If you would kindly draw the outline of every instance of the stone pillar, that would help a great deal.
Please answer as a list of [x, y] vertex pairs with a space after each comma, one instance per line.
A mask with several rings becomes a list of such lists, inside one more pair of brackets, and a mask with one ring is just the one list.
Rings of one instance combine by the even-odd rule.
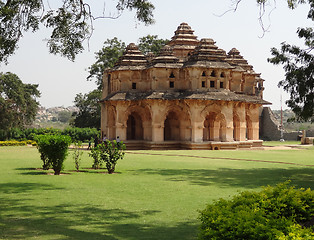
[[116, 123], [116, 137], [118, 137], [119, 135], [120, 140], [125, 141], [127, 137], [126, 131], [126, 127], [122, 124], [120, 123]]
[[191, 141], [194, 142], [202, 142], [203, 140], [203, 122], [192, 122], [191, 131]]
[[159, 124], [152, 124], [152, 141], [155, 142], [160, 142], [164, 141], [164, 127]]
[[233, 125], [232, 127], [233, 123], [232, 122], [228, 123], [228, 124], [226, 128], [226, 139], [224, 139], [228, 142], [232, 141], [234, 140], [233, 131], [234, 133], [233, 129]]
[[246, 130], [247, 132], [246, 126], [246, 122], [241, 121], [240, 124], [240, 134], [239, 141], [245, 141], [246, 139]]
[[[211, 131], [210, 136], [213, 136], [210, 138], [213, 138], [210, 140], [216, 141], [220, 141], [220, 122], [214, 122], [214, 125], [212, 129], [211, 127]], [[212, 134], [213, 132], [213, 135]]]
[[253, 122], [252, 125], [252, 140], [259, 140], [259, 122]]

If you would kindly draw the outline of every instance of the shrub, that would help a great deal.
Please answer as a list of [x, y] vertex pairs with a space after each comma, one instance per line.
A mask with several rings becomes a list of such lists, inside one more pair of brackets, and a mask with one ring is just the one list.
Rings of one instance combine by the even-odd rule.
[[314, 239], [314, 233], [308, 228], [301, 228], [302, 225], [314, 217], [314, 192], [309, 189], [297, 189], [288, 186], [288, 182], [284, 182], [274, 187], [266, 186], [262, 192], [243, 192], [229, 200], [221, 199], [207, 206], [204, 210], [200, 212], [200, 217], [201, 223], [199, 239], [223, 239], [225, 240], [242, 239], [258, 240], [263, 239], [267, 240], [276, 239]]
[[83, 155], [82, 148], [82, 142], [80, 141], [76, 142], [74, 142], [74, 147], [73, 151], [74, 151], [72, 155], [74, 160], [76, 170], [79, 171], [79, 170], [81, 159], [82, 153]]
[[100, 156], [100, 154], [99, 145], [93, 148], [91, 148], [91, 153], [90, 151], [89, 156], [93, 158], [94, 162], [93, 163], [92, 168], [97, 169], [98, 169], [102, 166], [102, 162]]
[[61, 171], [63, 168], [63, 163], [68, 153], [68, 146], [69, 146], [71, 142], [71, 138], [69, 136], [57, 135], [40, 135], [36, 137], [37, 146], [39, 151], [41, 155], [41, 158], [43, 162], [43, 169], [46, 170], [50, 168], [52, 166], [55, 175], [59, 175]]
[[118, 142], [115, 140], [112, 142], [108, 140], [106, 140], [105, 143], [103, 143], [99, 145], [100, 155], [101, 160], [106, 164], [106, 167], [109, 174], [111, 174], [115, 171], [115, 167], [119, 159], [123, 159], [123, 158], [125, 154], [125, 148], [126, 150], [125, 144], [122, 143], [124, 142]]

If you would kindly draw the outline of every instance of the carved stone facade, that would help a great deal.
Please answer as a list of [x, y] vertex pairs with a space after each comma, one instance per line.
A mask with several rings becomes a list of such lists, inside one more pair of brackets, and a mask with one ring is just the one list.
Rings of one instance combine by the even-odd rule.
[[259, 108], [264, 104], [269, 104], [262, 99], [263, 87], [263, 80], [240, 54], [239, 50], [232, 48], [227, 55], [224, 50], [218, 48], [212, 39], [203, 39], [199, 41], [188, 24], [182, 23], [177, 29], [169, 44], [163, 48], [159, 57], [151, 54], [143, 55], [134, 43], [128, 45], [125, 52], [114, 68], [106, 70], [103, 77], [103, 89], [101, 131], [108, 139], [116, 139], [117, 137], [126, 142], [129, 148], [155, 149], [156, 148], [215, 149], [260, 146], [259, 133]]

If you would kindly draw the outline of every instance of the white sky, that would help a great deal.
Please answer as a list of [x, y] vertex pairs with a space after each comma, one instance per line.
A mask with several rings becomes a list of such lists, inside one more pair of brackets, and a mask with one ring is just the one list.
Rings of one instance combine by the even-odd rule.
[[[72, 106], [76, 93], [86, 93], [96, 88], [95, 83], [86, 80], [88, 73], [86, 69], [95, 61], [95, 52], [101, 49], [105, 40], [115, 37], [127, 43], [137, 42], [138, 38], [151, 34], [164, 38], [170, 39], [179, 24], [185, 22], [189, 24], [198, 38], [211, 38], [215, 40], [217, 46], [228, 52], [233, 47], [237, 48], [244, 57], [265, 80], [264, 99], [273, 103], [271, 109], [280, 109], [280, 96], [282, 92], [283, 104], [289, 95], [277, 87], [278, 82], [284, 78], [284, 72], [281, 66], [275, 66], [267, 62], [267, 58], [271, 57], [270, 52], [271, 47], [279, 47], [282, 41], [299, 45], [303, 43], [297, 38], [296, 31], [298, 27], [313, 26], [312, 22], [306, 19], [309, 6], [300, 6], [295, 10], [287, 9], [286, 0], [277, 1], [277, 8], [273, 10], [269, 20], [267, 14], [264, 20], [266, 25], [271, 24], [268, 32], [261, 39], [262, 31], [258, 21], [259, 8], [254, 0], [247, 1], [243, 0], [236, 12], [230, 12], [221, 17], [217, 16], [230, 9], [232, 0], [199, 0], [189, 1], [177, 0], [163, 1], [151, 0], [156, 8], [154, 12], [156, 23], [150, 26], [139, 24], [135, 21], [133, 12], [125, 11], [121, 17], [115, 20], [109, 19], [98, 20], [95, 24], [95, 30], [89, 45], [83, 53], [78, 56], [75, 62], [53, 55], [49, 54], [44, 39], [49, 37], [49, 31], [44, 29], [36, 33], [26, 33], [19, 44], [19, 48], [15, 55], [9, 58], [9, 64], [0, 66], [0, 72], [12, 72], [18, 75], [24, 83], [38, 84], [41, 92], [40, 104], [45, 107], [62, 106]], [[106, 15], [115, 13], [114, 0], [106, 0]], [[94, 6], [101, 13], [103, 0], [98, 0], [98, 6]], [[274, 6], [267, 6], [270, 11]]]

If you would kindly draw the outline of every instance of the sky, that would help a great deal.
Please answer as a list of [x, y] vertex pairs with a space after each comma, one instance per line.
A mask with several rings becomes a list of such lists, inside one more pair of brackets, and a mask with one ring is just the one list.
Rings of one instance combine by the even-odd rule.
[[[270, 4], [266, 6], [266, 12], [263, 22], [268, 30], [262, 37], [263, 31], [258, 19], [259, 9], [255, 0], [242, 0], [236, 11], [227, 11], [232, 8], [232, 0], [196, 0], [192, 1], [174, 0], [166, 1], [150, 0], [155, 6], [154, 14], [155, 24], [147, 26], [136, 21], [134, 12], [126, 11], [117, 19], [100, 19], [95, 22], [93, 35], [83, 53], [79, 54], [74, 62], [56, 55], [49, 54], [45, 39], [49, 37], [49, 31], [44, 28], [35, 33], [26, 33], [19, 43], [19, 48], [14, 55], [10, 57], [7, 65], [1, 64], [0, 72], [11, 72], [17, 74], [24, 83], [38, 84], [41, 96], [38, 100], [42, 106], [46, 107], [65, 106], [63, 107], [73, 106], [76, 94], [81, 93], [85, 94], [97, 87], [93, 81], [87, 81], [88, 69], [95, 61], [95, 53], [101, 49], [105, 40], [115, 37], [127, 43], [137, 43], [139, 38], [150, 34], [165, 39], [171, 39], [180, 23], [185, 22], [190, 25], [198, 39], [207, 38], [213, 38], [218, 47], [223, 49], [227, 52], [234, 47], [238, 49], [243, 57], [253, 66], [255, 72], [260, 73], [265, 82], [264, 99], [272, 103], [271, 109], [280, 109], [282, 100], [283, 108], [286, 109], [285, 101], [289, 98], [289, 94], [277, 87], [278, 82], [284, 79], [284, 71], [281, 65], [275, 66], [267, 62], [267, 58], [271, 57], [270, 51], [271, 47], [280, 47], [280, 43], [285, 42], [302, 46], [302, 42], [296, 35], [297, 28], [309, 26], [313, 27], [313, 23], [305, 18], [310, 7], [301, 4], [296, 10], [289, 10], [285, 1], [277, 1], [271, 0]], [[107, 16], [116, 16], [115, 0], [98, 0], [97, 3], [91, 3], [95, 16], [103, 13]], [[52, 4], [58, 4], [56, 0]], [[85, 2], [94, 2], [90, 0]]]

